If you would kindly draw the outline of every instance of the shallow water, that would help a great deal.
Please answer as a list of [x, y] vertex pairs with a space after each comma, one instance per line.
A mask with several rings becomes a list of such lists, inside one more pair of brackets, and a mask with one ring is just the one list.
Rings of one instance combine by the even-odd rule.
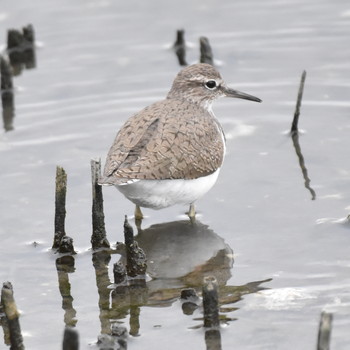
[[[0, 280], [13, 282], [26, 349], [54, 349], [60, 346], [65, 323], [75, 324], [80, 336], [81, 348], [95, 347], [98, 334], [106, 332], [116, 319], [138, 336], [128, 336], [128, 348], [176, 349], [180, 347], [205, 348], [205, 340], [200, 307], [191, 315], [185, 315], [178, 297], [184, 285], [200, 289], [202, 277], [208, 273], [217, 274], [226, 303], [223, 314], [227, 319], [221, 327], [221, 349], [315, 349], [319, 319], [322, 309], [334, 313], [331, 347], [335, 349], [346, 349], [349, 342], [350, 280], [350, 225], [346, 218], [350, 211], [349, 119], [350, 73], [348, 37], [350, 33], [350, 6], [347, 1], [216, 1], [138, 2], [86, 1], [16, 2], [4, 0], [0, 10], [0, 31], [5, 45], [7, 28], [20, 28], [29, 23], [34, 25], [37, 40], [36, 69], [27, 69], [14, 78], [15, 94], [14, 130], [0, 134], [0, 155], [3, 165], [0, 174], [1, 212]], [[188, 63], [197, 62], [199, 55], [198, 38], [206, 35], [209, 39], [219, 68], [228, 85], [262, 98], [262, 105], [246, 101], [220, 100], [213, 107], [227, 135], [227, 155], [217, 183], [210, 193], [197, 203], [197, 226], [186, 231], [186, 207], [175, 207], [159, 211], [145, 210], [144, 233], [138, 237], [150, 258], [149, 267], [150, 277], [138, 306], [121, 310], [114, 304], [107, 285], [113, 280], [112, 266], [120, 257], [113, 253], [106, 271], [107, 256], [102, 256], [102, 272], [96, 274], [90, 249], [91, 208], [90, 159], [105, 156], [118, 129], [129, 116], [147, 105], [164, 97], [180, 67], [170, 46], [175, 39], [175, 30], [186, 29]], [[55, 263], [57, 256], [49, 250], [53, 238], [55, 165], [63, 166], [68, 174], [66, 231], [73, 239], [78, 253], [75, 257], [75, 272], [58, 275]], [[134, 207], [111, 187], [104, 190], [107, 234], [111, 243], [123, 240], [122, 226], [125, 213], [132, 217]], [[307, 189], [291, 137], [286, 132], [290, 128], [301, 73], [305, 68], [307, 75], [301, 111], [299, 144], [315, 200]], [[59, 276], [70, 283], [70, 293], [65, 289], [63, 311]]]

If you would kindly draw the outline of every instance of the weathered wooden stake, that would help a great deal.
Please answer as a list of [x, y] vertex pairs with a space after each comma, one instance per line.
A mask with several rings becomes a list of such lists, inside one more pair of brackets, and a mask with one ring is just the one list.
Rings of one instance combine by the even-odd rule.
[[210, 328], [219, 327], [219, 316], [218, 293], [218, 286], [216, 278], [213, 276], [209, 276], [204, 278], [204, 284], [202, 290], [203, 301], [204, 315], [204, 327]]
[[24, 350], [25, 348], [23, 342], [23, 338], [21, 332], [19, 320], [19, 314], [14, 298], [13, 287], [10, 282], [4, 282], [1, 292], [1, 303], [3, 307], [8, 323], [9, 331], [10, 335], [11, 349], [16, 350]]
[[55, 202], [55, 215], [54, 230], [55, 228], [54, 239], [52, 249], [57, 249], [60, 247], [60, 243], [63, 237], [66, 235], [65, 230], [66, 205], [67, 180], [67, 175], [65, 171], [62, 167], [57, 166], [56, 171], [56, 179]]
[[200, 62], [202, 63], [206, 63], [212, 65], [214, 65], [214, 61], [213, 56], [212, 49], [209, 42], [208, 38], [204, 37], [200, 37]]
[[91, 239], [92, 247], [94, 250], [102, 248], [111, 248], [108, 239], [107, 241], [106, 233], [104, 217], [103, 204], [103, 199], [102, 186], [98, 184], [98, 180], [101, 175], [101, 161], [92, 159], [91, 162], [92, 188], [92, 234]]
[[35, 37], [33, 25], [29, 24], [21, 30], [13, 29], [8, 30], [7, 45], [7, 50], [13, 70], [15, 76], [21, 73], [23, 64], [28, 69], [36, 67], [35, 56]]
[[14, 129], [13, 123], [15, 115], [14, 104], [14, 95], [12, 90], [2, 91], [1, 96], [2, 103], [3, 109], [2, 115], [3, 117], [3, 125], [6, 132]]
[[0, 326], [2, 327], [3, 333], [4, 344], [9, 346], [11, 345], [10, 338], [10, 334], [7, 317], [6, 317], [3, 306], [2, 305], [0, 300]]
[[304, 86], [306, 77], [306, 71], [304, 70], [302, 74], [300, 84], [298, 93], [296, 106], [293, 120], [291, 128], [291, 133], [297, 133], [298, 131], [298, 124], [300, 112], [301, 103], [303, 95]]
[[206, 350], [220, 350], [222, 349], [221, 342], [221, 334], [219, 329], [209, 329], [205, 331], [205, 336]]
[[12, 76], [12, 72], [9, 63], [4, 58], [0, 56], [0, 73], [1, 79], [0, 88], [1, 98], [3, 110], [3, 119], [4, 127], [5, 131], [13, 130], [14, 108], [14, 98]]
[[128, 223], [127, 216], [125, 216], [124, 227], [124, 235], [126, 251], [126, 261], [127, 261], [126, 265], [127, 275], [131, 277], [135, 277], [139, 275], [145, 275], [147, 267], [146, 261], [146, 257], [144, 251], [138, 247], [138, 242], [134, 241], [133, 230], [130, 224]]
[[59, 243], [58, 252], [62, 254], [76, 254], [75, 250], [74, 249], [73, 240], [71, 237], [64, 235], [66, 236], [63, 236]]
[[1, 82], [1, 89], [2, 91], [7, 90], [11, 90], [13, 89], [12, 74], [10, 66], [8, 62], [1, 56], [0, 57], [0, 62]]
[[321, 316], [319, 326], [318, 339], [317, 350], [329, 350], [330, 348], [330, 344], [331, 334], [333, 315], [324, 311], [321, 314]]
[[79, 348], [79, 336], [78, 331], [71, 327], [65, 327], [63, 341], [63, 347], [62, 345], [63, 350], [78, 350]]
[[23, 37], [26, 42], [33, 45], [35, 44], [35, 37], [34, 28], [32, 24], [29, 24], [25, 27], [23, 27]]
[[9, 29], [7, 34], [7, 49], [10, 50], [15, 48], [19, 49], [23, 49], [25, 45], [29, 44], [34, 45], [35, 38], [33, 25], [29, 24], [27, 26], [22, 28], [22, 31], [15, 29]]
[[186, 47], [184, 35], [185, 34], [184, 30], [177, 30], [177, 35], [176, 40], [174, 44], [174, 49], [178, 59], [179, 63], [181, 66], [185, 66], [187, 65], [186, 58]]

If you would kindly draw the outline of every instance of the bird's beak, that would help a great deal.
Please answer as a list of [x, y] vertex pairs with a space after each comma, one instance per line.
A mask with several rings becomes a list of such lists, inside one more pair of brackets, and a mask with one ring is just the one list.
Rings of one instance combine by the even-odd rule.
[[238, 91], [225, 86], [226, 87], [222, 87], [223, 93], [224, 91], [225, 96], [230, 97], [244, 99], [253, 101], [258, 102], [262, 102], [262, 100], [254, 96], [247, 94], [243, 92]]

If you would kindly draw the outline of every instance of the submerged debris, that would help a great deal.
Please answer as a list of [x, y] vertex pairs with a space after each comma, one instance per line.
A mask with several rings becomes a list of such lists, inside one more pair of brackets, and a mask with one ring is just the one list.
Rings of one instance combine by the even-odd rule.
[[186, 288], [188, 289], [184, 289], [181, 291], [181, 295], [180, 297], [183, 302], [182, 305], [182, 310], [184, 314], [188, 315], [192, 315], [195, 310], [199, 307], [199, 303], [200, 299], [197, 294], [196, 290], [192, 288]]

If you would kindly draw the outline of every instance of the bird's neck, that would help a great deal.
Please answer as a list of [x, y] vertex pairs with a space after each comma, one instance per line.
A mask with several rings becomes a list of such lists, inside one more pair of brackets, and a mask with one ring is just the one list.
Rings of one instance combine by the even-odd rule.
[[212, 109], [212, 100], [205, 98], [200, 98], [197, 96], [192, 96], [187, 94], [186, 96], [182, 94], [174, 94], [171, 90], [167, 96], [168, 101], [169, 100], [176, 100], [186, 104], [187, 103], [198, 106], [198, 108], [200, 108], [210, 113], [211, 114], [213, 114]]

